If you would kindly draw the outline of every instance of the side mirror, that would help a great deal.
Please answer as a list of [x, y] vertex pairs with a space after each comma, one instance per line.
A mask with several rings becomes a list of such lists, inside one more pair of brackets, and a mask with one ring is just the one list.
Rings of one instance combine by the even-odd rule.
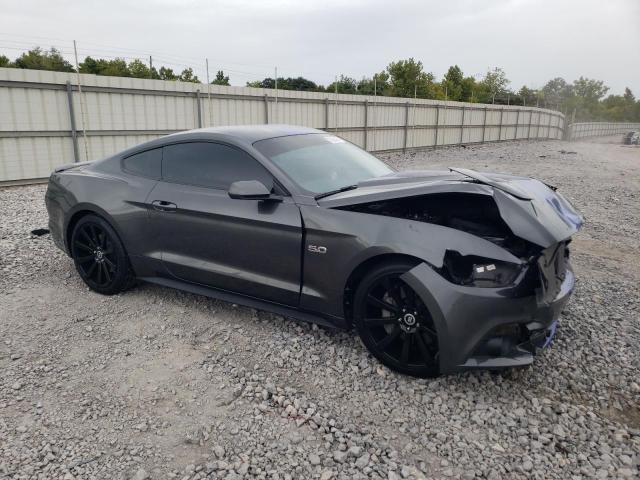
[[280, 199], [280, 197], [272, 196], [270, 191], [262, 182], [255, 180], [248, 181], [236, 181], [229, 186], [228, 193], [229, 197], [233, 199], [258, 200], [267, 200], [271, 199], [275, 200]]

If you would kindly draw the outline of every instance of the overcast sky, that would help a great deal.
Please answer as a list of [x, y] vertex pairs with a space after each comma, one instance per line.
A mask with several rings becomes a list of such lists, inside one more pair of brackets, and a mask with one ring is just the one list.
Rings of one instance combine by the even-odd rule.
[[419, 59], [439, 80], [450, 65], [458, 64], [466, 75], [480, 76], [489, 68], [497, 66], [504, 69], [516, 90], [524, 84], [534, 88], [542, 87], [550, 78], [560, 76], [570, 81], [582, 76], [604, 80], [613, 93], [622, 93], [626, 85], [640, 98], [640, 0], [423, 0], [261, 0], [120, 0], [96, 1], [11, 0], [2, 4], [0, 18], [0, 53], [12, 58], [33, 45], [57, 46], [72, 60], [72, 39], [77, 39], [80, 56], [143, 58], [153, 55], [155, 65], [168, 65], [179, 71], [189, 65], [204, 79], [204, 58], [208, 56], [211, 72], [223, 67], [235, 85], [273, 75], [273, 67], [278, 66], [278, 76], [304, 76], [325, 85], [341, 73], [357, 78], [381, 71], [390, 61], [411, 57]]

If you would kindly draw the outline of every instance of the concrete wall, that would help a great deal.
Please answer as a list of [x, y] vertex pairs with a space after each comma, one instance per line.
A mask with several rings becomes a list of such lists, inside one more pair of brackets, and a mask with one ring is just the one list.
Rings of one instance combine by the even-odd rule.
[[0, 182], [21, 181], [48, 177], [52, 169], [61, 164], [102, 158], [130, 146], [171, 133], [192, 128], [237, 124], [287, 123], [319, 128], [332, 132], [370, 151], [423, 148], [464, 143], [545, 138], [559, 139], [563, 136], [564, 116], [558, 112], [536, 108], [411, 99], [278, 90], [276, 99], [274, 90], [89, 75], [80, 74], [80, 95], [77, 74], [0, 68]]
[[573, 140], [583, 138], [614, 135], [619, 134], [621, 135], [636, 130], [640, 130], [640, 123], [626, 123], [604, 122], [591, 122], [587, 123], [579, 123], [571, 124], [568, 126], [566, 138], [569, 140]]

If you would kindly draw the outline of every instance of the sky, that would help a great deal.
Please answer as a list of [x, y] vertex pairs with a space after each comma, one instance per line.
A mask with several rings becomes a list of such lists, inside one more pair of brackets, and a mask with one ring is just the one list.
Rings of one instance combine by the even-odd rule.
[[315, 1], [273, 0], [82, 0], [2, 0], [0, 7], [0, 53], [12, 59], [33, 46], [56, 47], [73, 63], [73, 39], [77, 41], [80, 62], [87, 55], [98, 57], [153, 58], [154, 66], [166, 65], [178, 72], [190, 65], [203, 81], [206, 77], [205, 58], [209, 58], [209, 71], [223, 69], [235, 86], [274, 75], [274, 68], [278, 67], [278, 76], [303, 76], [323, 85], [331, 83], [336, 75], [343, 74], [359, 79], [381, 71], [392, 61], [414, 57], [440, 80], [450, 65], [458, 64], [465, 74], [480, 77], [490, 68], [499, 67], [505, 70], [512, 89], [517, 90], [523, 85], [540, 89], [550, 78], [559, 77], [571, 82], [581, 76], [603, 80], [611, 89], [609, 93], [620, 94], [629, 86], [640, 98], [640, 0], [319, 0]]

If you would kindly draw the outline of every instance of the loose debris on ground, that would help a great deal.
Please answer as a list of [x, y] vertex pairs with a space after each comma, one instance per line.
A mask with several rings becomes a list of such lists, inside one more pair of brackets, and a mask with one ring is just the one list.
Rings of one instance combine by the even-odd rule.
[[640, 269], [640, 150], [599, 143], [569, 143], [545, 141], [479, 145], [382, 156], [390, 164], [401, 169], [433, 169], [453, 166], [530, 175], [556, 186], [584, 213], [588, 223], [572, 244], [573, 263], [579, 279], [575, 296], [563, 313], [555, 344], [541, 354], [531, 368], [495, 373], [473, 372], [430, 380], [413, 379], [390, 371], [371, 358], [353, 333], [335, 332], [242, 307], [150, 285], [141, 285], [123, 294], [107, 298], [91, 292], [81, 283], [69, 259], [54, 247], [48, 235], [31, 235], [32, 230], [47, 227], [43, 185], [0, 189], [0, 479], [142, 479], [267, 478], [271, 479], [530, 478], [636, 478], [640, 453], [640, 325], [638, 299]]

